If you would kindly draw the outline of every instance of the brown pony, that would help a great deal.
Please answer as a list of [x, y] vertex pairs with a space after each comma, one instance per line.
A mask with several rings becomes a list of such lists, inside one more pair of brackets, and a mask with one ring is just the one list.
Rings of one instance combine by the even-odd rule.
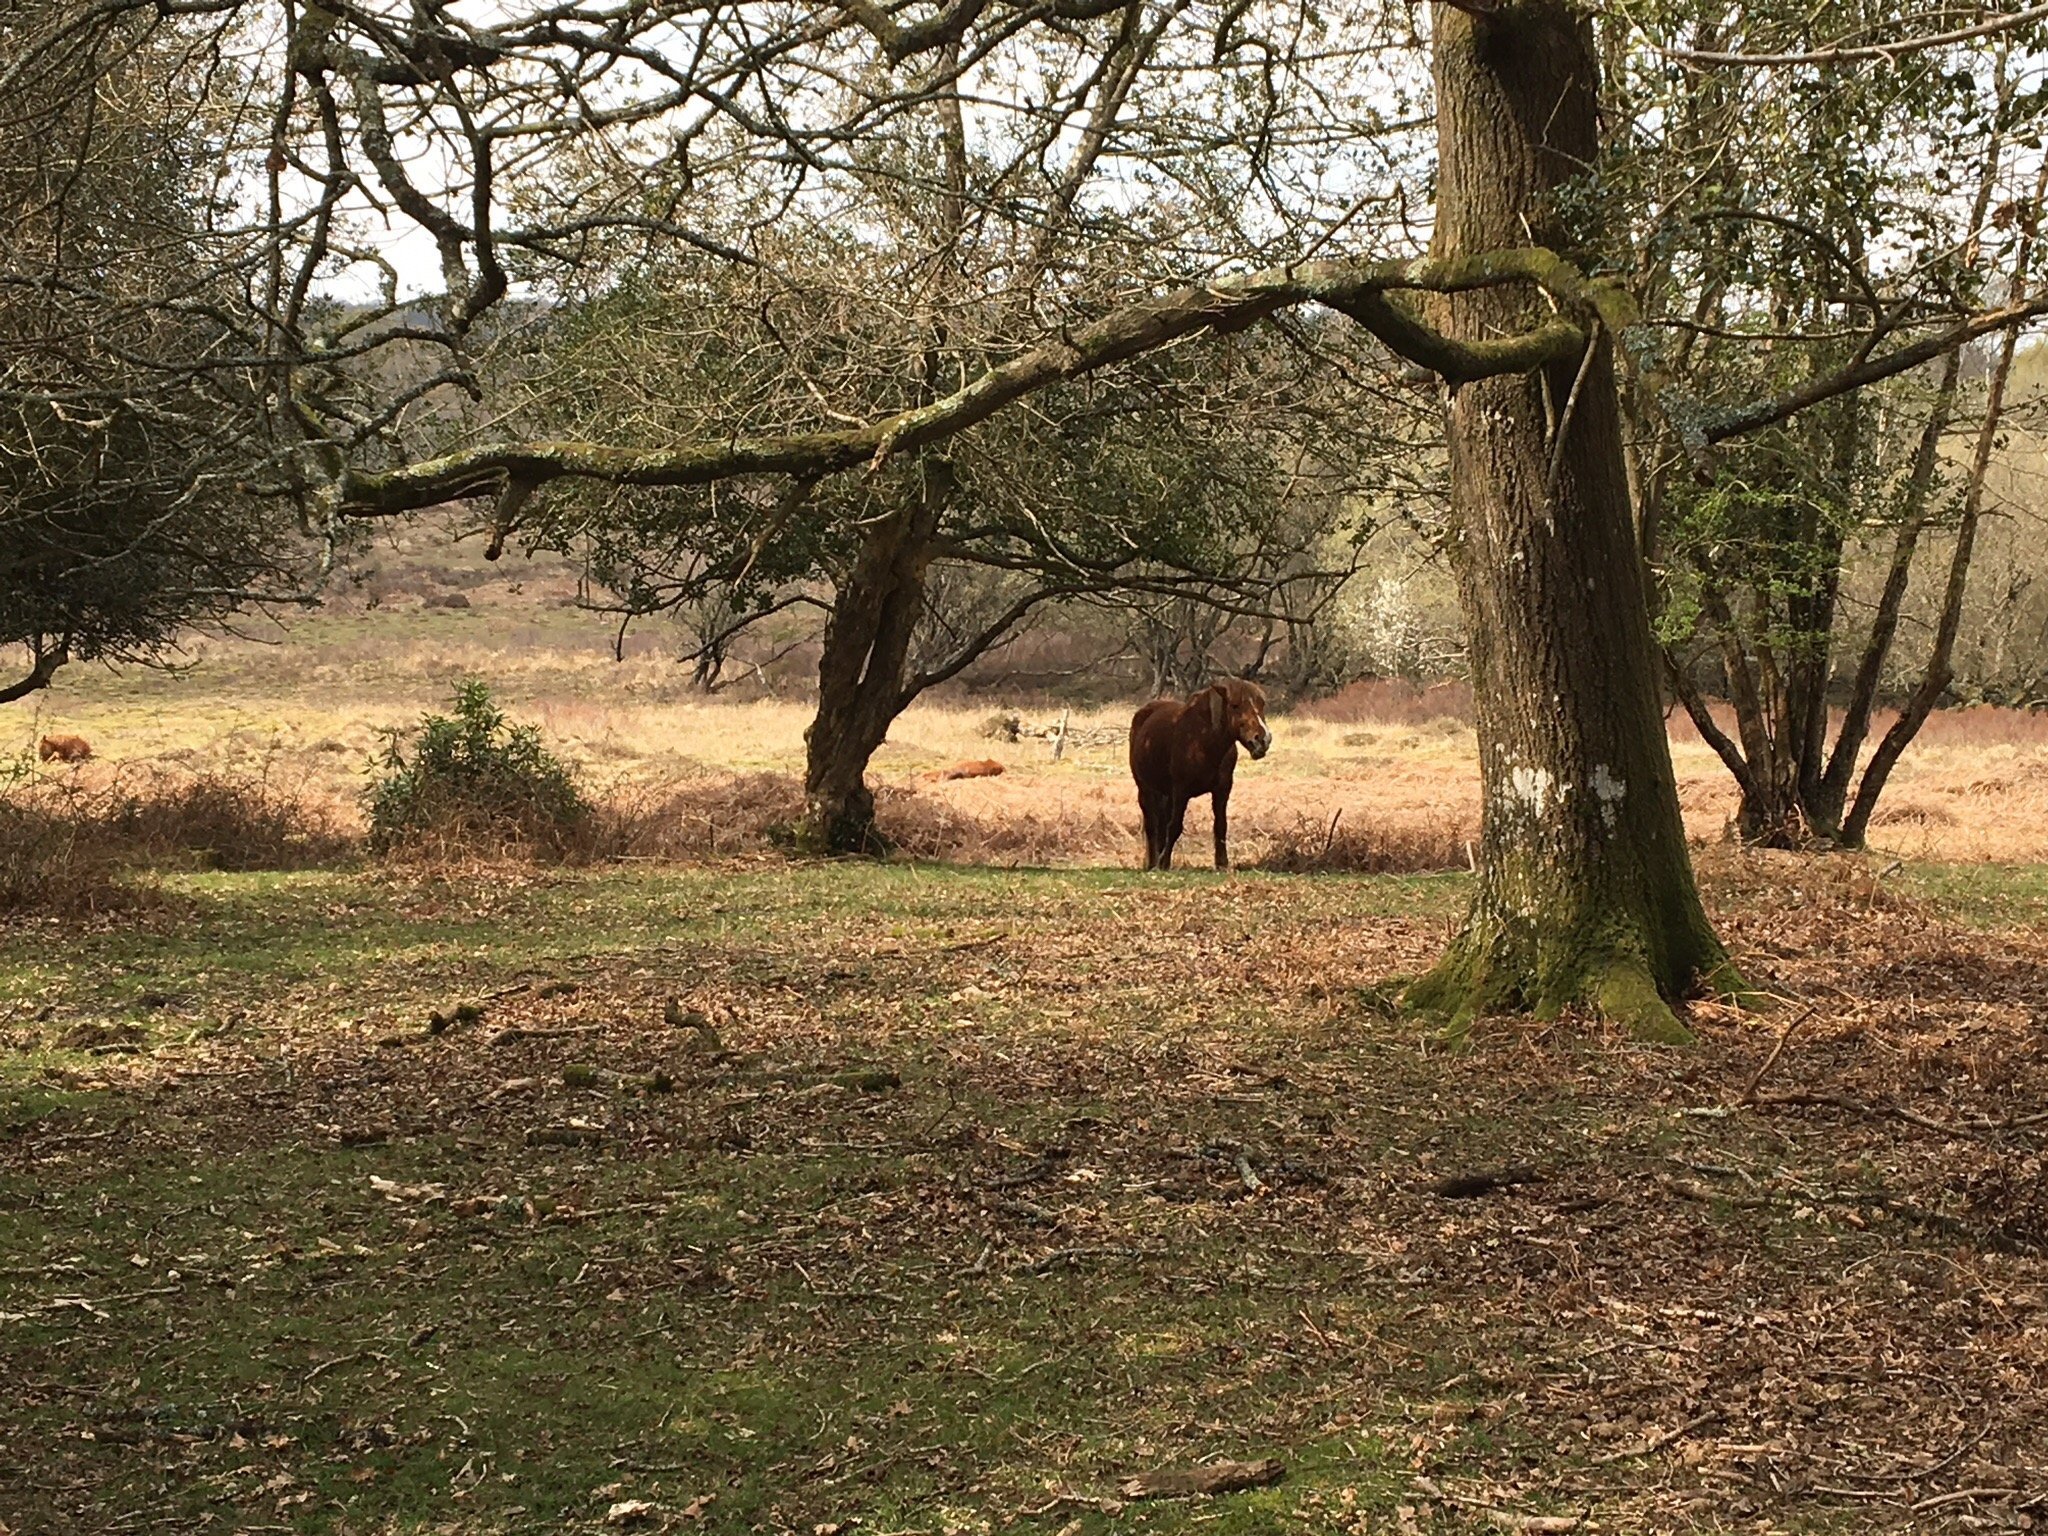
[[920, 776], [925, 782], [938, 782], [999, 776], [1005, 772], [1004, 765], [998, 761], [985, 759], [981, 760], [964, 760], [946, 768], [930, 770]]
[[92, 755], [92, 748], [85, 738], [75, 735], [45, 735], [39, 743], [39, 758], [45, 762], [56, 760], [67, 764], [88, 761]]
[[1228, 868], [1227, 807], [1240, 743], [1256, 761], [1268, 752], [1272, 737], [1264, 718], [1265, 697], [1258, 685], [1239, 679], [1225, 679], [1195, 694], [1184, 704], [1164, 699], [1145, 704], [1133, 718], [1130, 739], [1130, 761], [1146, 829], [1146, 869], [1169, 868], [1173, 848], [1182, 832], [1186, 806], [1191, 799], [1205, 794], [1212, 798], [1216, 868]]

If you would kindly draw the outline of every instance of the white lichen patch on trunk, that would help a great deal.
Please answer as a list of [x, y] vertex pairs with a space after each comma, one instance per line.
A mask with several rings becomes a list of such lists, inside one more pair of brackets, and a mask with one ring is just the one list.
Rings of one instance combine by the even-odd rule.
[[1547, 808], [1558, 785], [1555, 777], [1545, 768], [1519, 764], [1511, 769], [1507, 781], [1509, 795], [1516, 802], [1528, 808], [1534, 818], [1541, 819]]
[[1619, 808], [1627, 792], [1626, 782], [1611, 772], [1605, 763], [1595, 764], [1588, 786], [1599, 804], [1599, 811], [1603, 824], [1609, 832], [1614, 831], [1618, 823]]

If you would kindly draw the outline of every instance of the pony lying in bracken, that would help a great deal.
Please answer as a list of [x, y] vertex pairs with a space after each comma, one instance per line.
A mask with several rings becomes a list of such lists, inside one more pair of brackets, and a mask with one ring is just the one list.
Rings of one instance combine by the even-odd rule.
[[1216, 868], [1228, 868], [1227, 809], [1240, 744], [1257, 760], [1268, 753], [1272, 737], [1264, 719], [1265, 697], [1258, 685], [1239, 679], [1226, 679], [1194, 694], [1185, 704], [1161, 699], [1142, 706], [1132, 720], [1129, 757], [1145, 824], [1147, 869], [1169, 869], [1174, 846], [1181, 834], [1188, 801], [1206, 794], [1212, 799]]
[[1004, 765], [998, 761], [984, 759], [980, 760], [964, 760], [949, 767], [927, 771], [920, 776], [926, 783], [999, 776], [1005, 772]]
[[47, 735], [42, 737], [39, 746], [39, 756], [42, 761], [47, 762], [54, 760], [69, 764], [87, 761], [92, 757], [92, 748], [85, 738], [75, 735]]

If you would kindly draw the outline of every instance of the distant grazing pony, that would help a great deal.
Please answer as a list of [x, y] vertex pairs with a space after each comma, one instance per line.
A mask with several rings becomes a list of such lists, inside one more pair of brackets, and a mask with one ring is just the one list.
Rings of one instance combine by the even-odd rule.
[[77, 735], [47, 735], [42, 737], [39, 746], [39, 758], [45, 762], [56, 760], [67, 764], [84, 762], [92, 757], [92, 748], [87, 740]]
[[964, 760], [949, 767], [926, 772], [922, 777], [926, 782], [935, 782], [999, 776], [1005, 772], [1004, 765], [996, 760]]
[[1130, 760], [1145, 825], [1147, 869], [1169, 869], [1174, 846], [1181, 835], [1188, 801], [1205, 794], [1212, 798], [1216, 868], [1228, 868], [1227, 809], [1240, 744], [1256, 759], [1264, 758], [1272, 742], [1264, 717], [1265, 697], [1258, 685], [1239, 679], [1226, 679], [1194, 694], [1185, 704], [1161, 699], [1140, 707], [1133, 719], [1130, 738]]

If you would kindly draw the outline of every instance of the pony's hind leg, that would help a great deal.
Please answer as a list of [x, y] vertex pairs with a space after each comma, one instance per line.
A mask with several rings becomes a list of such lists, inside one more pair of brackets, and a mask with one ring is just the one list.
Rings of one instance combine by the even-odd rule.
[[1164, 796], [1150, 794], [1141, 796], [1141, 810], [1144, 822], [1146, 847], [1145, 869], [1163, 868], [1168, 847], [1167, 832], [1169, 813], [1168, 802]]
[[1173, 850], [1183, 832], [1187, 799], [1175, 795], [1167, 808], [1167, 813], [1157, 867], [1163, 869], [1170, 868]]

